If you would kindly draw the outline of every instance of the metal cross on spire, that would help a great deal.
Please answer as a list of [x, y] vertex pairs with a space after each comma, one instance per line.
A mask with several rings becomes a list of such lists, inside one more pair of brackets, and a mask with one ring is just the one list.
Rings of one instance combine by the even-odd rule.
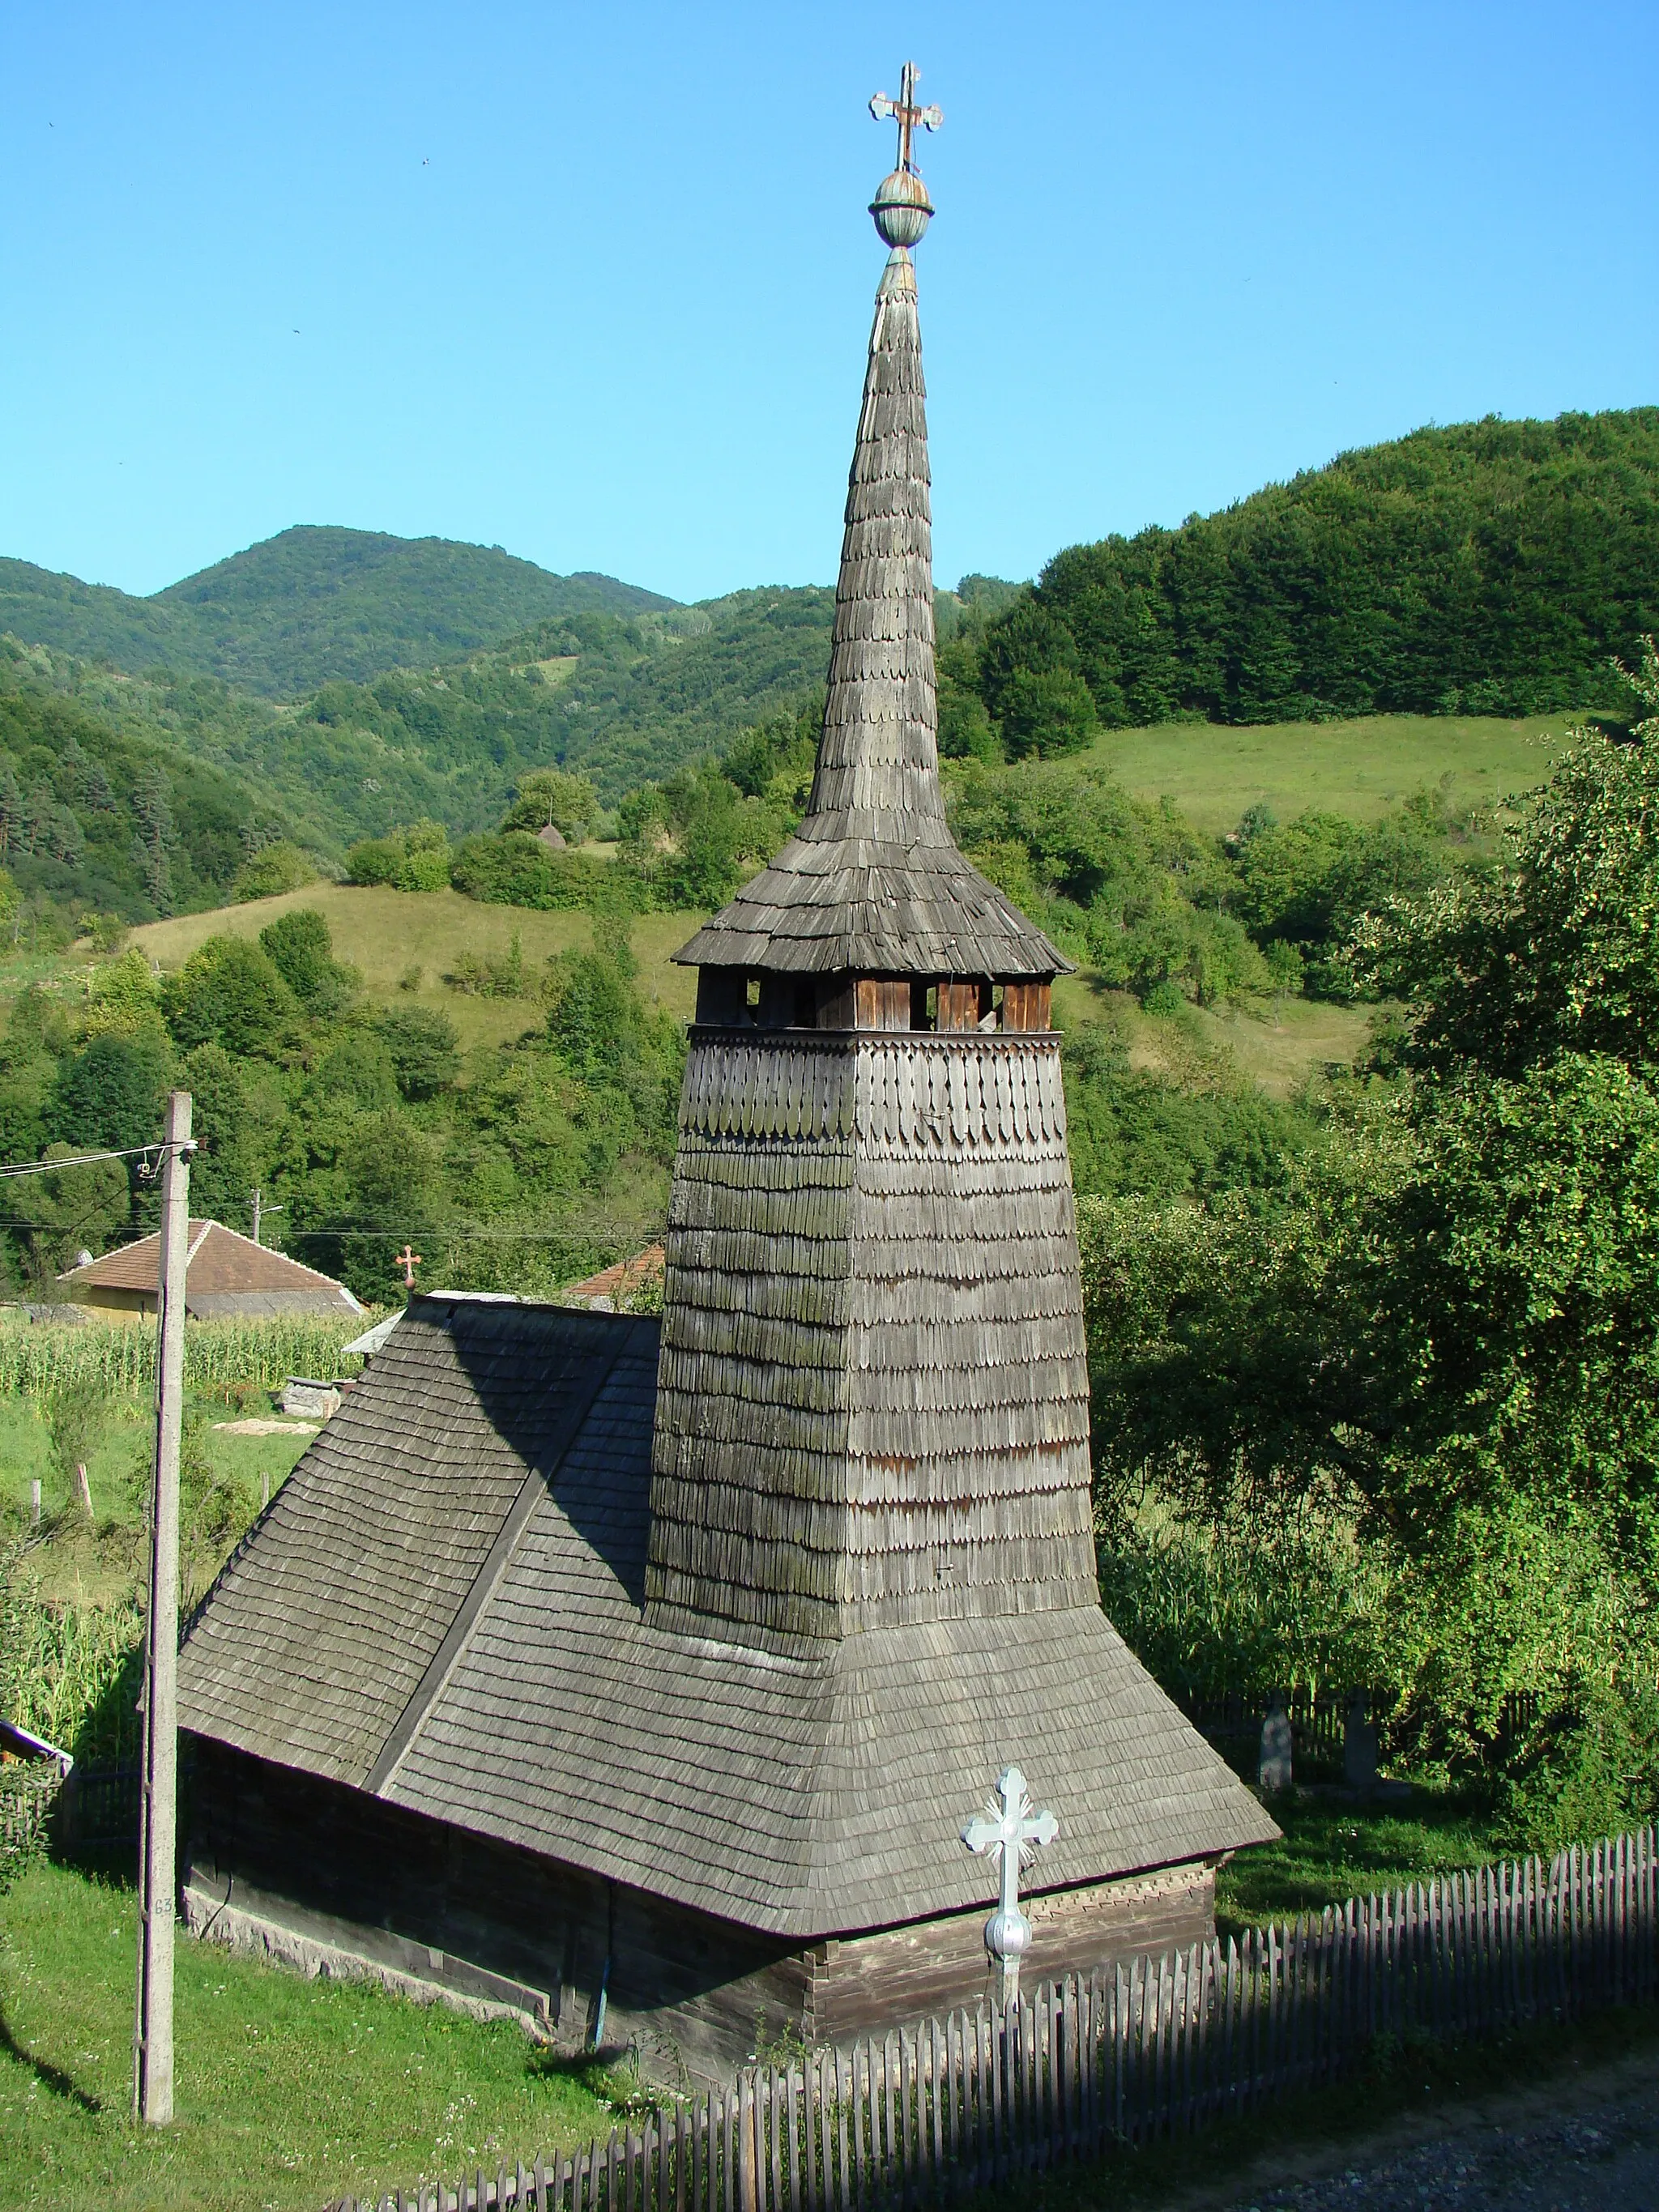
[[1000, 1861], [1000, 1909], [987, 1921], [983, 1940], [998, 1968], [998, 2002], [1006, 2008], [1018, 2002], [1020, 1959], [1030, 1946], [1032, 1928], [1018, 1907], [1018, 1874], [1059, 1832], [1059, 1821], [1052, 1811], [1034, 1812], [1022, 1771], [1012, 1765], [1000, 1774], [996, 1789], [1001, 1802], [990, 1802], [983, 1814], [963, 1826], [961, 1840], [975, 1855], [993, 1855]]
[[869, 104], [871, 114], [878, 120], [896, 118], [898, 127], [898, 171], [912, 173], [912, 134], [918, 124], [930, 131], [936, 130], [943, 122], [942, 110], [935, 104], [924, 107], [915, 105], [915, 90], [919, 72], [914, 64], [908, 61], [902, 65], [900, 96], [896, 103], [882, 91], [872, 96]]

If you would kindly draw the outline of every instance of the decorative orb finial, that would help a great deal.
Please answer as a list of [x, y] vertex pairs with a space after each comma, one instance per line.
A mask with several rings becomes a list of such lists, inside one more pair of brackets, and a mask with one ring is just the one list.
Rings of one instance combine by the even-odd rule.
[[913, 247], [923, 235], [934, 210], [912, 158], [912, 136], [917, 124], [933, 131], [943, 122], [942, 112], [937, 106], [918, 106], [914, 97], [918, 72], [914, 64], [907, 61], [902, 69], [900, 96], [896, 102], [880, 91], [870, 101], [871, 112], [877, 119], [895, 118], [898, 128], [898, 164], [883, 182], [869, 210], [883, 240], [895, 249]]
[[880, 185], [869, 210], [879, 234], [889, 247], [911, 247], [919, 243], [934, 211], [923, 181], [914, 170], [898, 169], [890, 173]]

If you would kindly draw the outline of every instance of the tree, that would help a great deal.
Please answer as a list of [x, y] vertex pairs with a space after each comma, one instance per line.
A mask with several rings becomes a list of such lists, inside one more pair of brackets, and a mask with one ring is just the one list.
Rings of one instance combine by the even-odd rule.
[[982, 656], [985, 701], [1012, 757], [1055, 756], [1080, 750], [1091, 742], [1097, 727], [1097, 713], [1083, 672], [1078, 647], [1068, 628], [1051, 610], [1032, 599], [1022, 599], [990, 628]]
[[1508, 840], [1503, 866], [1485, 875], [1455, 877], [1427, 901], [1396, 902], [1359, 933], [1360, 965], [1378, 987], [1409, 999], [1413, 1007], [1413, 1059], [1424, 1070], [1446, 1075], [1468, 1063], [1510, 1078], [1564, 1050], [1611, 1054], [1632, 1067], [1659, 1068], [1659, 651], [1645, 638], [1642, 663], [1627, 682], [1648, 714], [1626, 744], [1581, 731], [1553, 777], [1530, 799]]
[[146, 1032], [166, 1036], [160, 985], [143, 954], [134, 947], [95, 972], [89, 985], [86, 1030], [88, 1034], [114, 1033], [131, 1036]]
[[289, 911], [260, 930], [259, 943], [306, 1012], [316, 1019], [328, 1020], [338, 1014], [357, 985], [356, 973], [334, 960], [331, 933], [325, 917], [316, 908], [302, 908]]
[[263, 945], [227, 934], [209, 938], [163, 988], [163, 1007], [174, 1038], [186, 1050], [204, 1043], [217, 1042], [238, 1055], [255, 1053], [271, 1045], [292, 1025], [301, 1012], [295, 994]]
[[159, 914], [170, 914], [173, 903], [171, 853], [177, 838], [172, 807], [172, 782], [167, 769], [159, 762], [151, 762], [140, 774], [134, 791], [133, 809], [138, 825], [137, 855], [142, 866], [146, 892]]
[[248, 1088], [239, 1066], [221, 1044], [200, 1044], [186, 1056], [181, 1073], [183, 1084], [193, 1096], [192, 1132], [198, 1147], [191, 1169], [191, 1198], [193, 1211], [234, 1224], [241, 1223], [252, 1187], [262, 1179], [263, 1167], [257, 1146]]
[[454, 1026], [445, 1014], [434, 1009], [416, 1006], [388, 1007], [378, 1018], [376, 1028], [390, 1055], [398, 1086], [404, 1097], [414, 1101], [430, 1098], [453, 1084], [459, 1070], [459, 1039]]
[[137, 1030], [130, 1033], [111, 1030], [92, 1036], [80, 1050], [59, 1064], [48, 1121], [55, 1136], [76, 1152], [101, 1148], [131, 1150], [158, 1140], [163, 1104], [173, 1072], [173, 1057], [166, 1036], [154, 1030]]
[[[54, 1278], [76, 1264], [82, 1249], [100, 1255], [130, 1217], [129, 1178], [119, 1160], [103, 1160], [57, 1169], [11, 1183], [7, 1191], [9, 1220], [22, 1227], [27, 1267], [40, 1292], [61, 1297]], [[77, 1148], [60, 1142], [49, 1147], [44, 1157], [47, 1161], [73, 1158]]]

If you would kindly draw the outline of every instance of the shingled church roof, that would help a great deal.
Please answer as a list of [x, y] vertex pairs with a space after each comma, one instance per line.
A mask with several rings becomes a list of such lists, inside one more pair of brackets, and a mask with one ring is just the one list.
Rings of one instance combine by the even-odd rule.
[[509, 1300], [422, 1296], [228, 1566], [180, 1656], [179, 1699], [183, 1724], [265, 1759], [370, 1790], [397, 1804], [781, 1936], [832, 1935], [972, 1906], [985, 1896], [985, 1869], [962, 1850], [957, 1831], [1001, 1765], [1018, 1758], [1062, 1818], [1040, 1871], [1044, 1889], [1185, 1862], [1273, 1836], [1273, 1823], [1147, 1676], [1097, 1607], [872, 1630], [797, 1658], [654, 1627], [642, 1616], [658, 1323]]
[[948, 826], [939, 780], [929, 484], [924, 388], [914, 265], [902, 246], [890, 254], [878, 294], [863, 403], [849, 483], [825, 712], [808, 810], [794, 839], [675, 956], [683, 963], [773, 970], [1006, 978], [1054, 976], [1072, 964], [957, 849]]

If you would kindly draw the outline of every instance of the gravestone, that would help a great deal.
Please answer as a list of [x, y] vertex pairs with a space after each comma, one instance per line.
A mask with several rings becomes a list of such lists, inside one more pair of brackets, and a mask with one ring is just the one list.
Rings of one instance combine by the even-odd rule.
[[1344, 1772], [1347, 1787], [1365, 1797], [1376, 1791], [1378, 1777], [1378, 1732], [1374, 1723], [1368, 1719], [1366, 1694], [1363, 1689], [1356, 1689], [1351, 1696], [1344, 1727]]
[[1258, 1775], [1261, 1789], [1273, 1793], [1290, 1790], [1293, 1784], [1292, 1729], [1283, 1695], [1273, 1695], [1261, 1728]]

